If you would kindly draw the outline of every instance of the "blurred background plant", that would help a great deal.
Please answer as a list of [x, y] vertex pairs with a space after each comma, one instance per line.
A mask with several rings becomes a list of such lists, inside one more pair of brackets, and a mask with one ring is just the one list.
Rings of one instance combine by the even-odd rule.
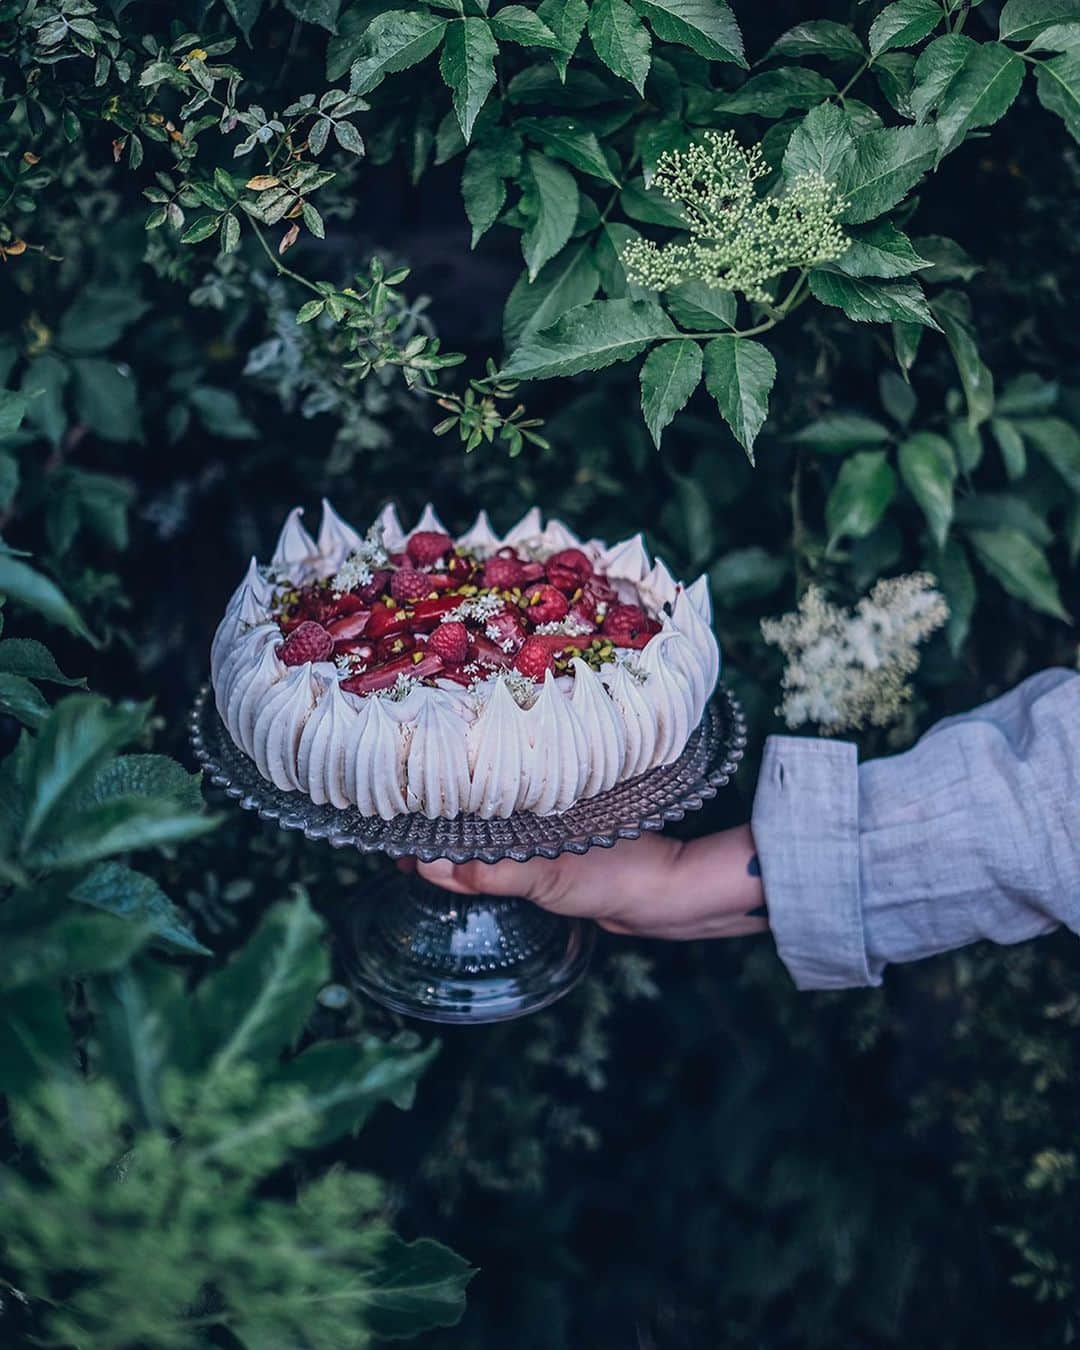
[[[1061, 1346], [1076, 1337], [1077, 958], [1069, 936], [892, 971], [885, 990], [798, 997], [766, 942], [650, 949], [606, 939], [595, 976], [562, 1006], [517, 1025], [448, 1033], [440, 1046], [353, 999], [328, 961], [325, 937], [377, 868], [222, 811], [213, 830], [176, 755], [217, 616], [251, 552], [265, 555], [286, 507], [325, 494], [361, 526], [389, 497], [414, 514], [429, 497], [455, 526], [484, 506], [505, 526], [535, 502], [593, 535], [640, 529], [678, 574], [709, 573], [726, 669], [761, 743], [794, 688], [819, 729], [850, 708], [864, 754], [904, 748], [927, 724], [1076, 654], [1080, 494], [1076, 336], [1069, 306], [1080, 279], [1080, 9], [1070, 0], [895, 0], [887, 4], [623, 0], [377, 5], [358, 0], [229, 0], [168, 6], [7, 0], [0, 25], [0, 591], [8, 600], [0, 649], [0, 926], [3, 930], [0, 1323], [6, 1344], [329, 1346], [418, 1331], [435, 1350], [857, 1346]], [[750, 184], [768, 259], [709, 254], [710, 274], [627, 276], [635, 256], [704, 241], [667, 169], [714, 134], [765, 171]], [[889, 637], [867, 595], [899, 575], [933, 610], [894, 606], [905, 641], [882, 702], [868, 673], [885, 648], [848, 641], [854, 704], [840, 708], [760, 627], [815, 602]], [[755, 775], [752, 756], [733, 791], [686, 827], [702, 831], [745, 818]], [[796, 231], [799, 182], [824, 184], [807, 237]]]

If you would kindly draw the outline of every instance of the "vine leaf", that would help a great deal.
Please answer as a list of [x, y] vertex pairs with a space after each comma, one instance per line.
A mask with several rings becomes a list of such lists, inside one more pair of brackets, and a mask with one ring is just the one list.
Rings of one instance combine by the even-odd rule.
[[705, 385], [717, 403], [722, 416], [754, 464], [754, 442], [767, 416], [769, 396], [776, 378], [776, 364], [770, 352], [761, 343], [731, 335], [721, 335], [709, 342], [704, 353]]
[[642, 413], [655, 445], [659, 450], [663, 431], [690, 399], [701, 379], [703, 366], [702, 351], [695, 341], [687, 339], [663, 343], [654, 349], [643, 364], [640, 375]]
[[440, 57], [440, 72], [446, 85], [451, 91], [455, 112], [465, 141], [469, 142], [476, 118], [496, 81], [494, 62], [498, 52], [498, 44], [487, 21], [479, 18], [465, 18], [454, 21], [449, 27]]

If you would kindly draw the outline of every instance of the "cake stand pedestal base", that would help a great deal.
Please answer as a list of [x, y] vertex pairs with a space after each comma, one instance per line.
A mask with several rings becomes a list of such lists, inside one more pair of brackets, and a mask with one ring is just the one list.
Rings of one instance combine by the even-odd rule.
[[396, 873], [379, 886], [370, 899], [358, 905], [346, 923], [344, 961], [347, 974], [355, 987], [382, 1005], [407, 1016], [442, 1023], [487, 1023], [512, 1019], [549, 1005], [571, 990], [586, 971], [595, 939], [594, 925], [548, 913], [522, 899], [460, 896], [441, 889], [412, 874]]

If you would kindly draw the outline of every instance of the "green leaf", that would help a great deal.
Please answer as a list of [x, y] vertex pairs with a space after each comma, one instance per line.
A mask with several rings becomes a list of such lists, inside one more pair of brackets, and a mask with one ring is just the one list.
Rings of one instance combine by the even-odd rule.
[[956, 502], [955, 523], [966, 528], [990, 530], [1005, 526], [1013, 528], [1028, 536], [1038, 546], [1047, 547], [1054, 541], [1055, 533], [1044, 519], [1026, 499], [1011, 493], [997, 493], [981, 492], [964, 495]]
[[585, 0], [542, 0], [537, 7], [537, 14], [558, 39], [561, 49], [560, 53], [552, 58], [560, 79], [565, 81], [570, 58], [574, 55], [585, 27], [589, 11]]
[[96, 646], [97, 642], [75, 609], [55, 584], [50, 579], [21, 560], [7, 554], [0, 553], [0, 595], [36, 611], [49, 621], [59, 625]]
[[201, 423], [210, 434], [227, 439], [255, 439], [258, 435], [258, 429], [245, 412], [239, 398], [233, 391], [200, 384], [189, 391], [188, 398]]
[[152, 878], [117, 862], [100, 862], [68, 892], [71, 899], [124, 919], [133, 920], [149, 930], [153, 936], [179, 951], [191, 954], [210, 955], [209, 950], [196, 939], [189, 920], [173, 903]]
[[1058, 587], [1045, 553], [1024, 533], [1012, 527], [1000, 527], [995, 529], [971, 531], [969, 537], [980, 562], [1008, 593], [1037, 611], [1066, 622], [1071, 620], [1062, 603]]
[[489, 19], [491, 31], [500, 40], [513, 42], [526, 47], [538, 47], [560, 50], [562, 46], [560, 40], [538, 14], [522, 5], [512, 4], [501, 8]]
[[461, 188], [464, 206], [472, 228], [471, 242], [473, 247], [498, 218], [506, 199], [505, 179], [519, 171], [521, 154], [512, 147], [485, 144], [476, 146], [469, 150], [464, 163], [461, 182]]
[[11, 390], [2, 389], [0, 393], [0, 438], [6, 438], [17, 432], [20, 427], [26, 412], [28, 401], [25, 394]]
[[934, 283], [941, 283], [958, 280], [969, 281], [983, 269], [955, 240], [939, 235], [922, 235], [913, 242], [918, 251], [931, 265], [921, 280]]
[[904, 322], [895, 322], [891, 325], [892, 331], [894, 352], [899, 366], [906, 380], [907, 379], [916, 359], [923, 334], [925, 330], [921, 325]]
[[301, 892], [292, 902], [272, 905], [249, 941], [222, 966], [198, 984], [193, 1001], [193, 1014], [204, 1049], [210, 1058], [208, 1077], [226, 1075], [243, 1063], [272, 1063], [298, 1040], [322, 985], [329, 979], [330, 967], [323, 941], [323, 924]]
[[28, 985], [0, 999], [0, 1025], [5, 1030], [0, 1039], [0, 1092], [6, 1096], [25, 1095], [30, 1087], [42, 1076], [56, 1077], [73, 1070], [74, 1056], [72, 1037], [67, 1018], [65, 1000], [58, 987], [45, 983]]
[[757, 545], [726, 552], [709, 570], [710, 591], [722, 598], [723, 606], [728, 607], [751, 601], [756, 601], [773, 594], [784, 584], [791, 572], [791, 562], [783, 556], [771, 553]]
[[19, 463], [15, 455], [7, 451], [0, 450], [0, 512], [6, 512], [14, 500], [18, 491], [20, 479]]
[[528, 335], [500, 372], [503, 377], [511, 379], [536, 379], [572, 375], [588, 370], [598, 370], [639, 355], [653, 340], [677, 336], [677, 331], [660, 305], [652, 300], [596, 300], [572, 310], [552, 326]]
[[1001, 11], [999, 22], [999, 37], [1002, 41], [1027, 42], [1037, 37], [1051, 24], [1080, 19], [1080, 0], [1007, 0]]
[[936, 329], [938, 325], [917, 282], [903, 279], [886, 281], [864, 280], [821, 269], [814, 269], [808, 274], [811, 293], [822, 303], [839, 308], [851, 319], [858, 322], [883, 322], [898, 321], [921, 324]]
[[1040, 101], [1045, 108], [1061, 117], [1072, 137], [1080, 142], [1080, 49], [1074, 49], [1048, 61], [1039, 62], [1036, 69], [1037, 94]]
[[181, 235], [180, 240], [181, 244], [193, 244], [201, 242], [215, 234], [219, 227], [219, 215], [205, 214], [196, 219]]
[[940, 99], [937, 125], [941, 141], [939, 159], [961, 144], [971, 130], [996, 123], [1013, 103], [1018, 94], [1024, 78], [1024, 63], [1020, 56], [998, 43], [978, 43], [969, 54], [958, 74], [949, 84]]
[[686, 229], [687, 219], [681, 206], [665, 198], [660, 190], [655, 187], [646, 188], [642, 179], [636, 179], [627, 185], [620, 194], [619, 202], [623, 213], [631, 219], [650, 224], [657, 224], [679, 229]]
[[447, 20], [427, 12], [388, 11], [376, 15], [363, 33], [356, 47], [356, 55], [350, 67], [350, 92], [362, 95], [374, 90], [387, 75], [407, 69], [419, 63], [438, 47], [448, 26]]
[[1072, 492], [1080, 497], [1080, 434], [1074, 426], [1059, 417], [1046, 417], [1019, 420], [1016, 424], [1016, 428], [1056, 470]]
[[338, 16], [342, 0], [285, 0], [286, 7], [295, 17], [304, 22], [322, 27], [331, 33], [336, 33]]
[[924, 122], [929, 112], [937, 108], [940, 102], [978, 44], [962, 34], [954, 33], [935, 38], [918, 56], [914, 70], [914, 84], [909, 99], [913, 116], [920, 125]]
[[740, 115], [751, 114], [768, 118], [779, 118], [792, 109], [800, 110], [812, 107], [836, 94], [836, 85], [813, 70], [795, 65], [753, 75], [732, 93], [718, 97], [716, 107], [726, 115]]
[[75, 380], [75, 399], [78, 416], [100, 437], [115, 442], [124, 443], [141, 440], [142, 432], [137, 383], [129, 369], [102, 358], [85, 357], [75, 359], [72, 363]]
[[841, 182], [846, 177], [855, 149], [855, 141], [847, 114], [833, 103], [822, 103], [809, 111], [792, 133], [783, 156], [783, 174], [789, 183], [803, 174], [818, 174], [830, 182]]
[[224, 0], [225, 7], [240, 29], [246, 41], [250, 44], [250, 33], [262, 10], [263, 0]]
[[795, 58], [820, 56], [826, 59], [838, 61], [859, 61], [865, 56], [862, 44], [853, 30], [846, 24], [824, 19], [803, 22], [788, 30], [775, 41], [766, 54], [766, 61], [780, 57]]
[[854, 455], [844, 461], [826, 503], [826, 518], [829, 552], [842, 537], [863, 538], [876, 528], [895, 495], [897, 484], [896, 476], [883, 451], [864, 451]]
[[938, 0], [894, 0], [876, 18], [869, 29], [869, 45], [872, 55], [876, 56], [883, 52], [913, 45], [929, 35], [944, 19], [944, 12]]
[[966, 296], [957, 291], [943, 292], [933, 300], [931, 307], [951, 350], [964, 391], [967, 404], [969, 425], [974, 428], [986, 421], [994, 410], [994, 385], [992, 373], [980, 357], [971, 324], [970, 306]]
[[122, 969], [148, 940], [149, 934], [137, 924], [122, 921], [108, 915], [73, 911], [54, 918], [48, 925], [25, 934], [5, 936], [4, 959], [0, 966], [0, 991], [10, 991], [42, 983]]
[[626, 0], [592, 0], [588, 21], [589, 36], [597, 56], [615, 75], [629, 82], [644, 97], [644, 84], [650, 69], [651, 40], [641, 20]]
[[1035, 416], [1052, 411], [1058, 402], [1060, 391], [1057, 381], [1047, 380], [1032, 372], [1025, 372], [1009, 379], [996, 403], [997, 411], [1005, 415], [1026, 416]]
[[634, 0], [634, 6], [638, 13], [648, 19], [656, 37], [662, 41], [682, 44], [708, 60], [734, 63], [746, 69], [747, 64], [740, 30], [736, 19], [725, 0]]
[[685, 339], [662, 343], [652, 351], [642, 365], [640, 376], [642, 414], [656, 447], [660, 448], [662, 432], [689, 400], [701, 380], [703, 364], [701, 349], [695, 341]]
[[451, 91], [454, 109], [465, 141], [469, 142], [476, 118], [496, 81], [494, 62], [498, 54], [498, 45], [487, 22], [479, 18], [464, 18], [449, 24], [440, 58], [440, 72], [445, 83]]
[[818, 452], [833, 454], [845, 454], [853, 450], [866, 448], [889, 441], [891, 433], [883, 423], [859, 414], [849, 413], [830, 413], [823, 416], [799, 431], [791, 438], [795, 443], [803, 445]]
[[91, 285], [81, 292], [61, 318], [57, 335], [58, 342], [68, 352], [75, 355], [88, 355], [102, 352], [114, 344], [128, 327], [137, 321], [149, 308], [149, 304], [142, 299], [132, 286], [114, 287]]
[[933, 127], [880, 128], [866, 133], [857, 139], [854, 153], [839, 184], [846, 202], [840, 219], [849, 224], [865, 223], [881, 215], [901, 201], [935, 163], [938, 147], [937, 133]]
[[592, 250], [588, 239], [573, 241], [541, 269], [535, 281], [530, 282], [524, 272], [515, 284], [507, 300], [503, 317], [503, 335], [506, 346], [511, 349], [520, 343], [525, 335], [550, 326], [569, 311], [592, 300], [599, 286], [600, 276], [592, 258]]
[[15, 718], [25, 726], [35, 730], [46, 719], [50, 710], [48, 702], [33, 683], [23, 676], [5, 673], [0, 673], [0, 713]]
[[700, 281], [690, 280], [664, 291], [664, 304], [677, 323], [692, 331], [720, 331], [735, 327], [737, 303], [733, 294], [729, 291], [711, 287]]
[[900, 444], [898, 459], [901, 478], [922, 510], [928, 524], [932, 538], [939, 549], [944, 547], [953, 518], [953, 493], [957, 467], [952, 447], [943, 436], [920, 430]]
[[144, 753], [121, 755], [108, 761], [95, 774], [89, 789], [88, 800], [98, 804], [119, 797], [161, 798], [169, 800], [177, 811], [197, 813], [203, 809], [200, 773], [187, 771], [180, 763], [166, 755]]
[[0, 672], [19, 675], [32, 680], [45, 681], [71, 686], [84, 686], [85, 679], [65, 676], [57, 665], [51, 653], [45, 645], [33, 639], [19, 638], [0, 639]]
[[365, 1292], [365, 1309], [371, 1331], [380, 1338], [411, 1337], [434, 1326], [453, 1326], [460, 1320], [465, 1308], [465, 1289], [474, 1272], [462, 1258], [432, 1239], [421, 1239], [407, 1244], [394, 1234], [389, 1234], [380, 1246], [379, 1263], [372, 1277], [372, 1288]]
[[93, 991], [97, 1069], [116, 1083], [145, 1125], [160, 1130], [170, 1123], [162, 1099], [163, 1078], [175, 1065], [177, 1042], [186, 1039], [184, 982], [180, 973], [159, 962], [140, 961], [105, 980], [96, 980]]
[[916, 251], [908, 237], [888, 220], [875, 223], [868, 228], [852, 236], [848, 249], [830, 264], [832, 268], [848, 276], [858, 278], [866, 277], [889, 278], [901, 277], [931, 266], [930, 262]]
[[948, 605], [949, 613], [945, 633], [953, 657], [959, 654], [967, 638], [977, 597], [976, 583], [965, 548], [957, 539], [949, 539], [943, 550], [927, 553], [926, 568], [934, 575]]
[[130, 796], [116, 798], [81, 810], [72, 818], [52, 825], [38, 847], [28, 856], [34, 865], [54, 869], [70, 869], [87, 865], [117, 854], [175, 844], [189, 840], [216, 827], [217, 820], [202, 813], [179, 813], [174, 802]]
[[517, 130], [539, 142], [548, 152], [583, 172], [618, 187], [619, 181], [612, 171], [595, 132], [576, 119], [568, 117], [519, 118], [514, 125]]
[[64, 391], [70, 377], [70, 366], [51, 353], [47, 352], [28, 361], [21, 383], [21, 391], [27, 398], [26, 414], [31, 423], [38, 427], [54, 446], [59, 445], [67, 427], [67, 419], [64, 407]]
[[535, 280], [541, 268], [563, 248], [571, 236], [578, 217], [579, 195], [575, 179], [568, 170], [539, 152], [531, 151], [525, 156], [527, 169], [521, 209], [528, 221], [522, 236], [522, 250], [528, 269], [530, 280]]
[[1023, 439], [1013, 423], [1000, 417], [994, 417], [991, 422], [991, 431], [1000, 451], [1007, 476], [1011, 482], [1023, 478], [1027, 465], [1027, 458]]
[[771, 353], [762, 344], [745, 338], [724, 335], [711, 340], [704, 349], [705, 385], [717, 403], [722, 415], [753, 464], [754, 442], [768, 414], [768, 400], [776, 375], [776, 365]]
[[296, 323], [301, 324], [309, 322], [321, 315], [325, 308], [325, 300], [313, 299], [302, 305], [296, 315]]

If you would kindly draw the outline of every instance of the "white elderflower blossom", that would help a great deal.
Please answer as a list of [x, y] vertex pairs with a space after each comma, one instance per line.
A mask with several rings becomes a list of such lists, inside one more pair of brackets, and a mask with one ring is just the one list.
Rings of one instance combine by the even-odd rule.
[[684, 151], [666, 151], [657, 161], [655, 183], [666, 198], [683, 208], [691, 242], [661, 247], [646, 239], [632, 240], [621, 257], [630, 281], [660, 291], [690, 280], [699, 280], [711, 287], [743, 293], [751, 301], [766, 302], [770, 299], [765, 283], [796, 267], [806, 268], [838, 258], [850, 244], [837, 219], [845, 202], [836, 186], [815, 172], [796, 176], [780, 195], [759, 196], [755, 184], [770, 173], [759, 146], [744, 148], [732, 132], [706, 131], [702, 140]]
[[474, 687], [473, 701], [476, 709], [480, 711], [486, 706], [489, 694], [485, 688], [501, 682], [505, 685], [517, 704], [524, 709], [528, 709], [534, 703], [540, 692], [540, 684], [531, 677], [519, 671], [510, 669], [494, 671], [484, 680], [477, 683]]
[[569, 613], [564, 619], [543, 624], [536, 627], [535, 632], [540, 635], [552, 635], [583, 636], [591, 634], [595, 631], [594, 626], [581, 618]]
[[498, 614], [505, 608], [505, 601], [492, 591], [488, 593], [465, 599], [453, 610], [443, 615], [440, 622], [462, 621], [469, 618], [484, 623]]
[[891, 724], [912, 696], [909, 678], [919, 666], [918, 645], [947, 621], [949, 610], [931, 575], [915, 573], [881, 581], [850, 612], [830, 603], [818, 586], [809, 586], [796, 611], [760, 623], [765, 641], [781, 648], [787, 662], [782, 681], [784, 697], [779, 711], [790, 728], [813, 722], [827, 733]]
[[398, 675], [393, 686], [375, 691], [376, 696], [392, 702], [402, 702], [417, 686], [419, 682], [416, 677], [403, 672]]
[[381, 531], [373, 525], [360, 544], [345, 560], [332, 579], [332, 589], [339, 594], [371, 583], [375, 569], [386, 567], [389, 561], [388, 555], [382, 542]]

